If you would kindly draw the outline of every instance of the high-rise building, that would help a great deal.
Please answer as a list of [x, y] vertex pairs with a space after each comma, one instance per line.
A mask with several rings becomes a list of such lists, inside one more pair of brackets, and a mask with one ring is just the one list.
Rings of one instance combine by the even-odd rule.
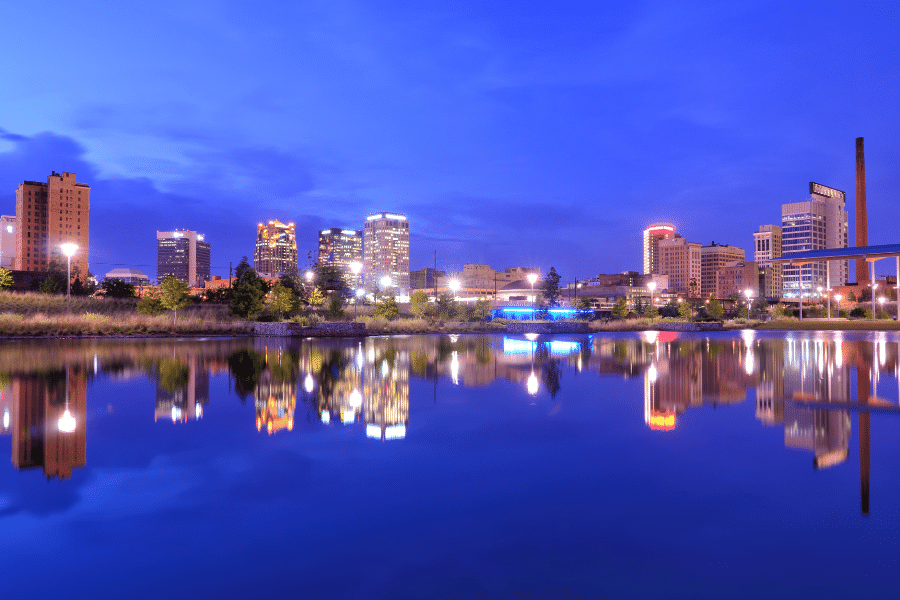
[[285, 224], [277, 220], [270, 220], [267, 224], [259, 223], [257, 230], [257, 238], [254, 253], [254, 268], [259, 275], [269, 277], [278, 277], [287, 273], [294, 273], [297, 269], [297, 249], [294, 223]]
[[760, 270], [756, 262], [737, 261], [726, 265], [718, 269], [716, 275], [717, 284], [715, 294], [715, 298], [727, 298], [734, 294], [744, 296], [747, 289], [751, 290], [753, 298], [758, 298], [760, 294]]
[[658, 274], [668, 276], [669, 280], [668, 291], [692, 294], [692, 282], [696, 288], [696, 282], [700, 280], [701, 270], [701, 247], [699, 243], [692, 243], [679, 236], [660, 240], [657, 245], [658, 253]]
[[59, 245], [66, 243], [74, 243], [79, 247], [71, 260], [73, 278], [77, 275], [84, 279], [88, 274], [90, 186], [76, 182], [76, 174], [65, 172], [60, 174], [53, 171], [46, 182], [26, 181], [19, 184], [16, 193], [16, 221], [19, 226], [14, 228], [16, 238], [14, 268], [23, 271], [47, 271], [51, 260], [56, 257], [65, 262]]
[[13, 264], [16, 254], [16, 216], [4, 215], [0, 217], [0, 266], [9, 269], [13, 269]]
[[323, 266], [330, 266], [340, 270], [345, 282], [350, 289], [356, 289], [360, 284], [352, 272], [351, 263], [356, 262], [363, 264], [363, 231], [333, 228], [320, 231], [318, 247], [318, 265]]
[[381, 278], [390, 276], [392, 289], [399, 295], [407, 295], [410, 288], [409, 283], [409, 223], [404, 215], [382, 212], [368, 216], [364, 227], [364, 256], [365, 288], [367, 292], [373, 292], [381, 287]]
[[709, 245], [701, 247], [701, 262], [700, 293], [702, 297], [707, 297], [712, 294], [716, 294], [717, 271], [728, 264], [735, 262], [742, 262], [746, 259], [744, 249], [728, 245], [717, 244], [713, 241]]
[[[810, 181], [810, 199], [800, 202], [782, 204], [782, 243], [783, 257], [796, 252], [848, 247], [848, 217], [845, 208], [845, 193]], [[826, 288], [846, 284], [849, 270], [848, 260], [831, 260], [796, 266], [787, 264], [783, 268], [783, 293], [785, 297], [793, 297], [815, 295], [818, 287]]]
[[675, 231], [675, 226], [670, 223], [656, 223], [651, 225], [643, 231], [642, 237], [643, 245], [643, 270], [644, 274], [654, 274], [659, 273], [659, 266], [658, 245], [661, 240], [670, 239], [676, 236]]
[[770, 259], [782, 257], [782, 228], [776, 225], [762, 225], [754, 235], [754, 259], [761, 268], [771, 267], [771, 282], [767, 282], [762, 293], [767, 297], [778, 298], [782, 297], [782, 265], [778, 263], [772, 264]]
[[171, 275], [193, 287], [202, 287], [205, 282], [210, 280], [210, 244], [205, 241], [205, 236], [194, 231], [182, 230], [177, 230], [169, 232], [157, 232], [157, 251], [158, 255], [157, 278], [159, 282]]

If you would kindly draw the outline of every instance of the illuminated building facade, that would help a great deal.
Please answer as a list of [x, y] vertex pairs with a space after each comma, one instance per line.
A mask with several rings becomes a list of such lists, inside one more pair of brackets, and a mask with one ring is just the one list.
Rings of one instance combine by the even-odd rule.
[[736, 294], [743, 297], [748, 289], [752, 291], [753, 298], [758, 298], [760, 294], [760, 270], [757, 263], [741, 261], [730, 263], [719, 269], [716, 274], [715, 298], [727, 298], [732, 295]]
[[4, 215], [0, 217], [0, 267], [8, 269], [12, 269], [16, 253], [16, 216]]
[[210, 245], [205, 240], [205, 236], [194, 231], [182, 230], [177, 230], [169, 232], [157, 232], [157, 251], [158, 255], [157, 278], [159, 282], [171, 275], [193, 287], [202, 287], [205, 282], [210, 280]]
[[409, 222], [404, 215], [382, 212], [368, 216], [364, 227], [364, 255], [365, 289], [371, 294], [381, 287], [381, 279], [386, 276], [390, 278], [393, 291], [401, 296], [407, 295], [410, 288], [409, 279]]
[[651, 225], [643, 231], [642, 237], [643, 249], [643, 270], [644, 274], [654, 274], [659, 273], [659, 264], [658, 245], [661, 240], [670, 239], [676, 236], [674, 224], [668, 223], [656, 223]]
[[402, 350], [389, 353], [390, 346], [381, 345], [381, 341], [369, 338], [365, 341], [369, 358], [366, 363], [363, 394], [364, 406], [364, 417], [367, 437], [385, 440], [405, 438], [409, 419], [409, 388], [410, 356], [408, 351]]
[[711, 242], [708, 246], [701, 246], [700, 257], [700, 296], [706, 298], [717, 293], [717, 271], [730, 263], [745, 261], [745, 253], [742, 248]]
[[51, 260], [55, 257], [66, 263], [66, 258], [61, 254], [60, 245], [64, 243], [76, 243], [79, 249], [71, 259], [73, 279], [77, 273], [83, 280], [88, 274], [90, 186], [76, 182], [76, 174], [65, 172], [61, 174], [52, 171], [46, 182], [26, 181], [19, 184], [16, 193], [16, 221], [19, 226], [15, 229], [15, 249], [14, 269], [22, 271], [47, 271]]
[[257, 238], [254, 253], [254, 267], [258, 275], [269, 277], [279, 277], [287, 273], [294, 273], [297, 269], [297, 249], [294, 223], [285, 224], [277, 220], [270, 220], [267, 224], [259, 223], [257, 229]]
[[363, 231], [355, 230], [332, 228], [319, 231], [318, 264], [322, 266], [329, 266], [339, 269], [349, 289], [356, 289], [359, 284], [352, 272], [350, 265], [354, 262], [363, 263]]
[[154, 421], [171, 419], [175, 423], [183, 423], [200, 420], [203, 416], [204, 409], [209, 403], [209, 370], [198, 356], [190, 356], [184, 360], [167, 359], [158, 365], [158, 376], [156, 388], [156, 407], [154, 415]]
[[[848, 217], [845, 207], [845, 193], [810, 181], [810, 198], [802, 202], [782, 204], [782, 244], [783, 256], [798, 252], [824, 249], [848, 247]], [[817, 287], [827, 288], [846, 284], [849, 271], [848, 260], [832, 260], [796, 266], [786, 264], [783, 268], [783, 293], [785, 297], [809, 296], [817, 294]]]
[[770, 280], [767, 280], [763, 294], [769, 298], [781, 298], [783, 284], [782, 277], [783, 267], [780, 263], [772, 264], [770, 259], [782, 257], [782, 228], [776, 225], [763, 225], [754, 234], [754, 259], [761, 268], [771, 267], [771, 273]]
[[680, 236], [660, 240], [657, 245], [658, 253], [658, 274], [667, 275], [669, 280], [668, 292], [687, 293], [691, 291], [691, 283], [699, 280], [701, 271], [701, 244], [688, 242]]

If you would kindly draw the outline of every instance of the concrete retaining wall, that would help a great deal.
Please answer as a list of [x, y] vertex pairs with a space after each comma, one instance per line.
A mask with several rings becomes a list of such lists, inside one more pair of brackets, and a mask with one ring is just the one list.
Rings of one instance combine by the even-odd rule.
[[351, 337], [367, 335], [365, 323], [321, 323], [311, 327], [305, 327], [293, 322], [284, 323], [254, 323], [254, 334], [260, 336], [283, 337]]

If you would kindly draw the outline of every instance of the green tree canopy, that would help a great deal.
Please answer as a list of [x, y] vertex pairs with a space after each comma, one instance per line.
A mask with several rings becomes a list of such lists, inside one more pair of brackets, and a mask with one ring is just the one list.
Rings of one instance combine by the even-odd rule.
[[678, 316], [683, 319], [690, 320], [693, 311], [689, 302], [683, 300], [678, 306]]
[[612, 312], [613, 316], [619, 319], [623, 319], [628, 316], [629, 311], [625, 297], [618, 297], [614, 304], [613, 303]]
[[715, 319], [721, 319], [724, 314], [724, 309], [721, 303], [718, 300], [714, 299], [710, 300], [707, 306], [707, 313]]
[[249, 264], [245, 255], [235, 270], [236, 277], [232, 288], [230, 310], [233, 314], [243, 319], [253, 318], [263, 310], [265, 302], [265, 295], [269, 291], [267, 283], [258, 276], [256, 272]]
[[410, 300], [411, 302], [411, 312], [417, 317], [421, 318], [427, 315], [429, 307], [429, 301], [427, 293], [422, 290], [417, 290], [413, 292]]
[[325, 297], [322, 291], [319, 287], [315, 287], [312, 291], [309, 296], [309, 303], [314, 306], [320, 306], [325, 302]]
[[121, 299], [126, 298], [135, 298], [135, 285], [127, 283], [123, 280], [118, 278], [109, 278], [104, 280], [102, 287], [105, 297]]
[[376, 306], [374, 312], [374, 316], [384, 318], [388, 320], [393, 320], [399, 317], [399, 306], [392, 290], [381, 295], [379, 301]]
[[159, 290], [154, 289], [152, 290], [148, 290], [137, 304], [136, 309], [139, 314], [150, 316], [156, 316], [162, 313], [165, 309], [162, 305], [160, 298], [161, 294]]
[[293, 311], [297, 305], [298, 299], [292, 290], [278, 282], [272, 288], [270, 298], [270, 308], [281, 317]]
[[0, 290], [9, 288], [13, 286], [14, 282], [13, 277], [11, 271], [4, 268], [0, 267]]
[[480, 298], [475, 303], [473, 311], [473, 317], [480, 321], [486, 321], [491, 314], [492, 304], [491, 300], [487, 298]]
[[170, 274], [161, 284], [161, 291], [160, 302], [164, 309], [173, 311], [173, 322], [177, 320], [177, 311], [190, 305], [192, 301], [187, 284]]
[[555, 267], [551, 266], [550, 270], [545, 277], [542, 285], [543, 297], [548, 307], [554, 307], [559, 306], [559, 299], [561, 294], [559, 285], [560, 277], [555, 270]]

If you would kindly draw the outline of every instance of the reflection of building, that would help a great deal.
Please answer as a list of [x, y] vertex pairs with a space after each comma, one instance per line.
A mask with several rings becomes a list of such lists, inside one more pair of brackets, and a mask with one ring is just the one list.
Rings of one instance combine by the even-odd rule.
[[296, 404], [296, 377], [273, 379], [271, 369], [266, 369], [260, 377], [260, 381], [255, 391], [256, 425], [258, 431], [265, 429], [270, 435], [282, 429], [292, 430], [294, 425], [294, 416]]
[[381, 287], [381, 279], [386, 276], [391, 278], [391, 286], [398, 295], [406, 295], [410, 287], [409, 282], [409, 223], [404, 215], [383, 212], [367, 216], [364, 232], [364, 263], [365, 289], [370, 294]]
[[254, 268], [260, 276], [277, 277], [287, 273], [294, 273], [297, 269], [297, 250], [294, 223], [285, 224], [275, 220], [270, 220], [267, 224], [259, 223], [257, 229], [257, 238], [254, 253]]
[[357, 288], [359, 284], [352, 272], [351, 263], [358, 262], [362, 266], [363, 256], [363, 236], [362, 231], [333, 228], [319, 231], [318, 262], [320, 266], [328, 266], [333, 267], [341, 271], [345, 283], [352, 289]]
[[205, 282], [210, 280], [210, 244], [205, 241], [205, 236], [193, 231], [177, 230], [169, 232], [157, 232], [157, 250], [158, 254], [157, 277], [159, 283], [171, 275], [193, 287], [202, 287]]
[[14, 268], [21, 271], [46, 271], [52, 258], [66, 259], [61, 254], [60, 245], [64, 243], [76, 243], [79, 249], [71, 259], [73, 274], [77, 271], [83, 280], [88, 274], [90, 186], [83, 183], [76, 183], [76, 174], [65, 172], [61, 174], [52, 171], [46, 182], [26, 181], [20, 183], [16, 192], [16, 248]]
[[12, 376], [11, 390], [13, 399], [10, 420], [12, 431], [12, 461], [17, 470], [42, 467], [47, 478], [70, 479], [73, 468], [83, 467], [86, 462], [86, 394], [87, 380], [85, 370], [80, 367], [72, 367], [64, 371], [56, 371], [48, 374]]
[[158, 379], [156, 383], [156, 407], [153, 420], [170, 419], [176, 423], [202, 419], [204, 408], [209, 402], [209, 373], [198, 357], [192, 356], [183, 361], [169, 359], [161, 360], [158, 366]]
[[363, 398], [367, 437], [385, 440], [405, 437], [409, 416], [409, 384], [410, 360], [408, 351], [395, 349], [389, 342], [368, 338], [366, 342], [366, 359]]
[[[801, 202], [782, 204], [782, 240], [784, 257], [797, 252], [834, 248], [848, 247], [848, 217], [845, 208], [844, 192], [811, 182], [809, 199]], [[783, 287], [785, 296], [796, 297], [800, 294], [809, 295], [817, 293], [817, 287], [839, 286], [847, 283], [849, 266], [847, 260], [834, 260], [826, 262], [817, 262], [799, 266], [787, 265], [783, 266]]]

